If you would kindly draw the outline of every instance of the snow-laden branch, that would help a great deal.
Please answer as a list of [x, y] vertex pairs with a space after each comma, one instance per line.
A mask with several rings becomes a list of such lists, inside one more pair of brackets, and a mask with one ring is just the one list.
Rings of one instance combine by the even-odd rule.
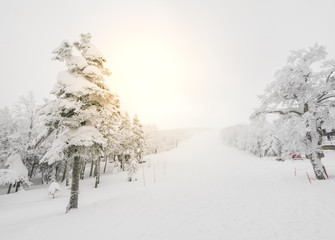
[[36, 138], [37, 139], [34, 139], [32, 143], [27, 146], [27, 150], [34, 149], [36, 148], [46, 139], [53, 133], [55, 129], [50, 127], [48, 128], [47, 128], [39, 134]]
[[252, 116], [251, 118], [255, 117], [261, 114], [272, 114], [277, 113], [281, 115], [285, 115], [290, 113], [294, 113], [299, 115], [300, 116], [303, 114], [303, 110], [300, 108], [284, 108], [282, 109], [278, 109], [256, 110], [255, 112]]

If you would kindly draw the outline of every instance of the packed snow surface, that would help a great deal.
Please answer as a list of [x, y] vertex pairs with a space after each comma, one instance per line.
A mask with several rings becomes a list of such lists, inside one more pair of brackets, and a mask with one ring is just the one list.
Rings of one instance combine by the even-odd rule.
[[[328, 153], [324, 161], [331, 179], [325, 181], [314, 180], [310, 164], [306, 161], [295, 161], [277, 162], [270, 158], [262, 159], [223, 145], [218, 133], [207, 132], [195, 136], [190, 140], [179, 145], [177, 149], [166, 153], [149, 156], [146, 165], [141, 164], [137, 173], [137, 181], [127, 182], [127, 172], [112, 175], [112, 164], [108, 165], [107, 173], [103, 175], [98, 189], [94, 189], [94, 178], [88, 178], [80, 182], [79, 209], [64, 213], [69, 200], [69, 189], [63, 185], [62, 191], [56, 199], [49, 199], [44, 188], [0, 196], [0, 214], [1, 240], [23, 239], [28, 240], [55, 240], [62, 236], [69, 239], [93, 240], [116, 239], [120, 240], [209, 239], [245, 239], [266, 240], [273, 239], [284, 240], [289, 239], [322, 240], [335, 238], [335, 201], [335, 165], [334, 154]], [[307, 180], [306, 170], [312, 178], [312, 184]], [[145, 178], [145, 185], [143, 181], [143, 169]]]

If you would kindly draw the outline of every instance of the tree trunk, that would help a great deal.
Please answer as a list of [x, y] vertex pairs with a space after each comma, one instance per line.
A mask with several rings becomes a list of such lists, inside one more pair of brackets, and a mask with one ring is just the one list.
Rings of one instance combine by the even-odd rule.
[[17, 192], [18, 191], [21, 184], [21, 182], [17, 182], [15, 192]]
[[66, 179], [66, 186], [69, 186], [70, 182], [70, 173], [71, 163], [70, 165], [69, 161], [67, 161], [65, 177]]
[[54, 164], [56, 163], [52, 164], [51, 169], [51, 173], [50, 180], [51, 182], [55, 182], [56, 180], [56, 172], [57, 172], [56, 168], [56, 164]]
[[314, 152], [309, 156], [311, 164], [312, 164], [313, 168], [316, 178], [316, 179], [321, 180], [326, 180], [326, 175], [324, 171], [323, 165], [321, 161], [321, 159], [316, 152]]
[[122, 171], [125, 171], [125, 155], [121, 155], [121, 167]]
[[[323, 137], [318, 135], [323, 134], [320, 130], [321, 126], [320, 128], [317, 123], [317, 119], [311, 117], [307, 120], [306, 124], [306, 128], [314, 131], [312, 133], [310, 130], [306, 132], [307, 146], [308, 151], [307, 153], [307, 157], [309, 158], [313, 168], [316, 178], [316, 179], [320, 180], [324, 180], [326, 179], [326, 175], [321, 160], [322, 151], [320, 151], [322, 141], [319, 139]], [[305, 104], [305, 111], [308, 110], [308, 106], [309, 105]]]
[[42, 168], [41, 175], [41, 182], [43, 186], [44, 183], [44, 168]]
[[93, 175], [93, 177], [96, 177], [97, 175], [97, 161], [95, 161]]
[[86, 166], [86, 161], [84, 160], [83, 159], [81, 172], [80, 179], [83, 180], [84, 178], [84, 177]]
[[68, 160], [67, 162], [66, 160], [65, 165], [62, 178], [61, 182], [63, 182], [65, 179], [68, 166], [67, 167], [68, 163]]
[[91, 164], [90, 173], [89, 177], [91, 177], [93, 173], [93, 168], [94, 162], [92, 159]]
[[48, 164], [47, 169], [47, 173], [46, 180], [47, 184], [49, 184], [50, 172], [50, 167]]
[[107, 165], [108, 158], [106, 153], [105, 155], [105, 162], [104, 169], [103, 173], [105, 173]]
[[31, 171], [29, 175], [29, 179], [31, 179], [32, 178], [35, 166], [35, 162], [34, 160]]
[[59, 178], [59, 174], [61, 169], [61, 164], [57, 164], [56, 169], [55, 180], [56, 182]]
[[96, 189], [100, 181], [100, 165], [101, 157], [99, 156], [96, 162], [96, 168], [95, 166], [96, 172], [96, 176], [95, 187]]
[[70, 204], [69, 202], [70, 209], [75, 208], [77, 209], [78, 207], [78, 202], [79, 186], [80, 168], [80, 158], [79, 156], [75, 156], [74, 158], [74, 162], [72, 172], [72, 180], [71, 191]]
[[7, 194], [9, 194], [11, 192], [12, 184], [13, 183], [10, 183], [8, 189]]

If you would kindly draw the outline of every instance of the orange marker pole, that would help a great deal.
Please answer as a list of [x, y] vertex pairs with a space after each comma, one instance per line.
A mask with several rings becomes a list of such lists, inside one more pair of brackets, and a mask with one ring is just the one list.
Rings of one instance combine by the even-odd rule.
[[310, 183], [310, 185], [311, 183], [312, 185], [311, 180], [306, 170], [306, 174]]
[[323, 166], [324, 171], [328, 180], [329, 177], [328, 174], [326, 170], [325, 166]]

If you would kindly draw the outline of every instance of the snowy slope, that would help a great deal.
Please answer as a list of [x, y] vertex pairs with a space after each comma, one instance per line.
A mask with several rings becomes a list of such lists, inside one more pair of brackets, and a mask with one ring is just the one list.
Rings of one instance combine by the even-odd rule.
[[[271, 159], [260, 159], [223, 145], [218, 133], [207, 132], [197, 135], [189, 141], [182, 144], [176, 150], [152, 157], [144, 168], [145, 178], [145, 187], [143, 183], [143, 167], [137, 174], [138, 181], [129, 183], [125, 173], [115, 175], [105, 174], [98, 189], [94, 189], [94, 179], [82, 180], [78, 209], [65, 214], [65, 209], [69, 199], [69, 190], [63, 185], [60, 194], [53, 199], [47, 195], [47, 189], [43, 188], [14, 194], [0, 196], [0, 228], [1, 240], [26, 239], [43, 240], [64, 238], [109, 240], [114, 239], [122, 240], [161, 239], [281, 239], [335, 239], [335, 200], [335, 158], [328, 158], [325, 162], [331, 179], [324, 181], [312, 180], [312, 185], [307, 181], [306, 170], [312, 175], [309, 162], [277, 162]], [[294, 168], [297, 168], [297, 176], [294, 176]], [[154, 170], [157, 178], [154, 184]]]

